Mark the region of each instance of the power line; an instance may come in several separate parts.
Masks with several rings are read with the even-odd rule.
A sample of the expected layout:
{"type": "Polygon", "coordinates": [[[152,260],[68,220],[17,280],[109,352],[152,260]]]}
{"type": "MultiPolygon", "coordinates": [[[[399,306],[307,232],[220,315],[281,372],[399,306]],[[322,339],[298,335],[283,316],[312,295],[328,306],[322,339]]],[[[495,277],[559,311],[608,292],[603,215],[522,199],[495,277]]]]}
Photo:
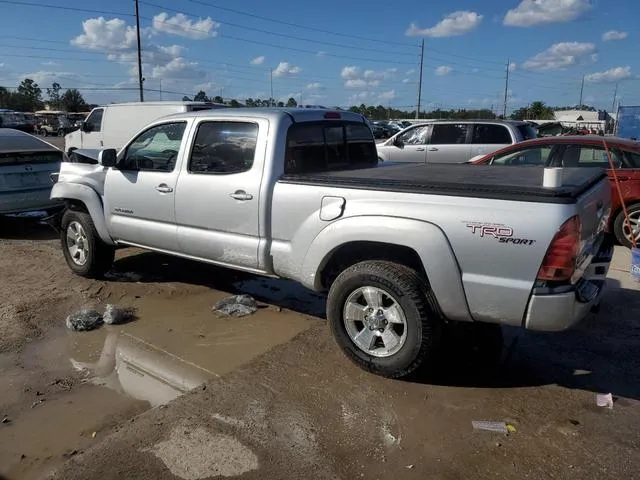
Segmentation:
{"type": "Polygon", "coordinates": [[[264,16],[220,6],[215,4],[197,0],[187,0],[189,2],[228,12],[249,17],[283,25],[321,33],[339,36],[345,38],[349,38],[373,42],[392,45],[417,47],[417,45],[409,42],[397,42],[378,39],[375,38],[337,32],[310,26],[298,24],[264,16]]]}
{"type": "MultiPolygon", "coordinates": [[[[348,48],[354,50],[358,50],[383,54],[416,56],[412,53],[392,51],[387,51],[371,48],[361,47],[311,39],[298,36],[275,32],[271,31],[239,24],[225,21],[221,24],[256,32],[305,42],[331,46],[342,48],[348,48]]],[[[201,15],[181,10],[178,10],[144,1],[140,1],[141,4],[167,11],[197,17],[201,17],[201,15]]],[[[209,33],[209,30],[192,27],[188,30],[201,31],[204,33],[209,33]]]]}
{"type": "Polygon", "coordinates": [[[12,0],[0,0],[0,3],[5,4],[20,6],[34,7],[41,8],[47,8],[70,11],[75,11],[85,13],[94,13],[106,15],[117,15],[124,16],[133,17],[136,15],[129,13],[91,9],[87,9],[75,7],[69,7],[58,5],[46,4],[42,4],[22,1],[12,0]]]}

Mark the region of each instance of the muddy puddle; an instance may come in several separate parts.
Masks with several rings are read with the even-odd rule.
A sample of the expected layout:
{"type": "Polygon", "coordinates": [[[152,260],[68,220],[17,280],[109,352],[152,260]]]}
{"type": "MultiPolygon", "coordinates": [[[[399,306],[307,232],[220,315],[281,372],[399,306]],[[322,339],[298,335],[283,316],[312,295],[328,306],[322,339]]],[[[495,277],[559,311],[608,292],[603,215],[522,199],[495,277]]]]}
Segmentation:
{"type": "MultiPolygon", "coordinates": [[[[124,297],[119,306],[136,307],[138,319],[124,325],[105,325],[91,332],[75,332],[65,329],[61,318],[59,328],[52,329],[40,340],[30,343],[18,357],[0,356],[0,414],[7,422],[0,425],[0,478],[19,479],[38,478],[68,458],[85,449],[149,408],[159,407],[212,378],[223,375],[279,344],[286,342],[319,320],[312,317],[277,307],[263,305],[252,315],[241,318],[223,317],[211,311],[212,305],[229,294],[209,291],[175,298],[150,295],[139,298],[124,297]]],[[[281,293],[280,289],[272,290],[267,282],[261,280],[243,281],[242,290],[253,293],[258,298],[281,293]]]]}

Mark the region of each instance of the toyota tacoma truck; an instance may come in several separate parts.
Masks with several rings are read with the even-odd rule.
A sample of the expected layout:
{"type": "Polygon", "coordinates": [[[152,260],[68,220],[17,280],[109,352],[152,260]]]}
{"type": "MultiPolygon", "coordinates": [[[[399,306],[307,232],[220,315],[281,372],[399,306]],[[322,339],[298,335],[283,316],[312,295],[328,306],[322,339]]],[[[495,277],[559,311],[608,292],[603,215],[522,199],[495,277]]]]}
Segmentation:
{"type": "Polygon", "coordinates": [[[564,168],[562,187],[542,187],[543,169],[512,166],[508,171],[462,165],[379,165],[372,131],[363,117],[354,113],[321,109],[228,109],[177,114],[153,121],[117,152],[111,149],[100,151],[95,165],[63,163],[51,195],[68,205],[59,224],[63,254],[71,270],[82,277],[99,277],[112,267],[115,248],[133,246],[265,276],[292,279],[317,292],[327,292],[327,318],[335,340],[350,359],[367,370],[392,378],[406,375],[431,358],[441,342],[441,333],[447,324],[510,325],[539,331],[558,331],[570,327],[598,305],[613,252],[604,233],[610,209],[610,191],[604,170],[564,168]]]}

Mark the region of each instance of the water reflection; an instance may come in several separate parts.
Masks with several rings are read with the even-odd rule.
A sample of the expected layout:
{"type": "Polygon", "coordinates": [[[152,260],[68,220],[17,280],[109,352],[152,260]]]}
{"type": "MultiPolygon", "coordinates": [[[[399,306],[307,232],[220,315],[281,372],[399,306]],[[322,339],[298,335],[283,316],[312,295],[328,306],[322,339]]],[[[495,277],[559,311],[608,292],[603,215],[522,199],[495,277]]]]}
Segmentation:
{"type": "Polygon", "coordinates": [[[114,330],[108,332],[98,361],[94,363],[79,362],[73,358],[69,359],[75,369],[87,373],[92,383],[106,387],[139,400],[147,401],[154,407],[167,403],[190,390],[199,386],[216,374],[127,333],[114,330]]]}

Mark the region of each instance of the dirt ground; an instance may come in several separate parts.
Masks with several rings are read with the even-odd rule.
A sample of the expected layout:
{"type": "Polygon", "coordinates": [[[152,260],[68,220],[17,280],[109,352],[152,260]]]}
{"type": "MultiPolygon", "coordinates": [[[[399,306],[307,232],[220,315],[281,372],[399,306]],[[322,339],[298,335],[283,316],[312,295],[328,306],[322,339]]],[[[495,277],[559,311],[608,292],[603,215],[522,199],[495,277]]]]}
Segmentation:
{"type": "Polygon", "coordinates": [[[109,279],[97,282],[78,278],[67,270],[55,234],[31,219],[0,219],[0,448],[0,479],[56,478],[61,479],[116,478],[164,479],[248,478],[410,478],[450,479],[467,478],[573,478],[577,479],[634,478],[640,470],[640,322],[640,294],[628,275],[629,251],[618,249],[601,311],[572,330],[558,334],[537,334],[506,330],[507,347],[498,369],[477,369],[477,359],[453,343],[429,373],[423,372],[408,380],[392,381],[369,375],[350,364],[336,348],[323,319],[324,299],[289,282],[273,281],[137,250],[121,250],[109,279]],[[137,308],[138,319],[123,326],[104,326],[92,332],[71,332],[63,325],[66,315],[86,307],[101,309],[108,303],[137,308]],[[262,306],[254,315],[240,319],[222,318],[211,312],[211,305],[231,293],[250,293],[262,306]],[[472,429],[473,420],[507,421],[517,430],[509,435],[472,429]],[[596,406],[596,393],[612,393],[615,400],[612,410],[596,406]]]}

